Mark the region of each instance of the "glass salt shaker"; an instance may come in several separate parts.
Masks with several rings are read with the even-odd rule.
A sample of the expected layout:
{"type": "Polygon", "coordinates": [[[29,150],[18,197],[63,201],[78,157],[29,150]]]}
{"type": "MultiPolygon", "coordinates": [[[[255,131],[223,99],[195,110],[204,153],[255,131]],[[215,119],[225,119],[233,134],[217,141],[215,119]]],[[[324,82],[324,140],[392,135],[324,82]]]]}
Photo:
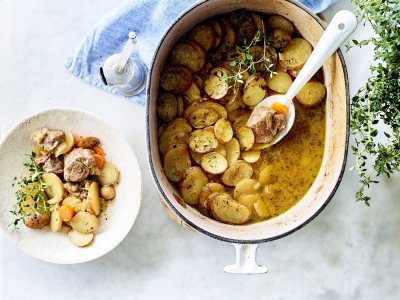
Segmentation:
{"type": "Polygon", "coordinates": [[[115,87],[123,96],[133,96],[139,94],[146,87],[146,82],[147,68],[143,62],[137,59],[131,57],[135,46],[137,42],[135,32],[130,32],[128,40],[121,53],[115,54],[107,58],[100,69],[100,74],[104,83],[104,84],[115,87]]]}

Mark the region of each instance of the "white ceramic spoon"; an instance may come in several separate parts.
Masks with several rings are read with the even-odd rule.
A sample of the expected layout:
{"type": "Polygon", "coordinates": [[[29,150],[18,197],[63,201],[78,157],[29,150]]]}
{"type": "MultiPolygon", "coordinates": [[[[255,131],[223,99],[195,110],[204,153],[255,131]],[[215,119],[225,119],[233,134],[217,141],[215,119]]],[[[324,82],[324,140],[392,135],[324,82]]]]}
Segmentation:
{"type": "Polygon", "coordinates": [[[355,16],[352,12],[346,10],[342,10],[335,15],[319,41],[314,50],[286,94],[284,95],[274,95],[266,98],[260,102],[257,106],[269,107],[273,102],[279,102],[289,108],[286,117],[287,124],[285,129],[278,133],[277,135],[270,145],[277,143],[289,132],[293,125],[295,117],[295,108],[292,100],[302,88],[322,66],[325,62],[341,45],[351,34],[357,28],[357,20],[355,16]]]}

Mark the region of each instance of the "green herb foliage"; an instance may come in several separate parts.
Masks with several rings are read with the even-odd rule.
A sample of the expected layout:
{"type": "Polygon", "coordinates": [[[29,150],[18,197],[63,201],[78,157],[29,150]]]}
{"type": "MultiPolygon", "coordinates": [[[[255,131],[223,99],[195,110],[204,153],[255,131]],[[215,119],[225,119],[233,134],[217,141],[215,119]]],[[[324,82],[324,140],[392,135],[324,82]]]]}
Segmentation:
{"type": "Polygon", "coordinates": [[[374,59],[376,63],[370,68],[372,74],[365,86],[360,89],[352,99],[351,108],[351,130],[355,137],[355,144],[351,148],[356,157],[356,164],[353,168],[359,172],[361,186],[356,194],[356,200],[365,202],[368,206],[371,198],[365,191],[373,183],[378,183],[378,177],[383,176],[389,177],[395,172],[399,172],[400,158],[400,29],[400,2],[396,0],[353,0],[358,7],[358,16],[365,22],[369,22],[377,35],[366,40],[360,41],[353,40],[349,47],[370,45],[374,45],[374,59]],[[387,124],[385,132],[378,132],[377,125],[381,122],[387,124]]]}
{"type": "Polygon", "coordinates": [[[43,182],[41,176],[43,172],[39,166],[35,162],[36,153],[32,152],[29,156],[30,160],[23,165],[29,170],[29,175],[25,177],[13,177],[12,186],[19,187],[15,193],[17,200],[11,212],[15,217],[14,221],[11,225],[17,227],[20,221],[24,221],[27,216],[34,211],[42,213],[48,211],[49,207],[47,204],[47,198],[44,190],[46,186],[43,182]]]}

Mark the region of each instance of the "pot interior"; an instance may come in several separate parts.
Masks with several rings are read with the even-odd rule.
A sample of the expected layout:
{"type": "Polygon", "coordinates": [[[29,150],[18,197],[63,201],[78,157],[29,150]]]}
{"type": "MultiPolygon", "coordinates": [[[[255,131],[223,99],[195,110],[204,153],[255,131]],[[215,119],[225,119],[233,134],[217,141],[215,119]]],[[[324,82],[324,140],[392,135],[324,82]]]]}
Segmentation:
{"type": "Polygon", "coordinates": [[[267,14],[279,14],[291,20],[302,36],[315,46],[323,33],[324,29],[321,21],[297,3],[284,0],[271,0],[267,2],[262,0],[231,0],[227,1],[209,0],[196,5],[183,14],[169,30],[159,45],[150,72],[148,89],[147,118],[147,139],[150,164],[155,182],[164,200],[179,218],[198,231],[218,239],[232,242],[247,243],[265,242],[284,236],[307,223],[323,209],[333,195],[340,181],[346,160],[348,136],[348,96],[347,75],[341,53],[336,53],[324,64],[323,71],[327,91],[326,102],[326,132],[324,156],[320,170],[315,181],[304,197],[294,206],[283,214],[269,220],[254,224],[237,226],[224,224],[206,217],[192,207],[183,205],[176,188],[169,181],[163,173],[161,157],[158,148],[156,103],[159,85],[159,78],[172,46],[187,32],[195,25],[211,17],[243,8],[267,14]]]}

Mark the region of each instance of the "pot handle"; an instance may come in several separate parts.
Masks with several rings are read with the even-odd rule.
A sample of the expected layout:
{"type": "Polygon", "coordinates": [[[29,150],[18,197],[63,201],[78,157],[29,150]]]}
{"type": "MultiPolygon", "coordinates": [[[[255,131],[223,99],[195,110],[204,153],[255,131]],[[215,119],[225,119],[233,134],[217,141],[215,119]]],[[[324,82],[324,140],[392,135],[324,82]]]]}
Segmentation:
{"type": "Polygon", "coordinates": [[[256,261],[256,256],[258,244],[238,244],[232,243],[236,250],[236,260],[235,264],[227,265],[224,269],[225,273],[240,274],[260,274],[267,273],[268,269],[263,266],[259,266],[256,261]]]}

